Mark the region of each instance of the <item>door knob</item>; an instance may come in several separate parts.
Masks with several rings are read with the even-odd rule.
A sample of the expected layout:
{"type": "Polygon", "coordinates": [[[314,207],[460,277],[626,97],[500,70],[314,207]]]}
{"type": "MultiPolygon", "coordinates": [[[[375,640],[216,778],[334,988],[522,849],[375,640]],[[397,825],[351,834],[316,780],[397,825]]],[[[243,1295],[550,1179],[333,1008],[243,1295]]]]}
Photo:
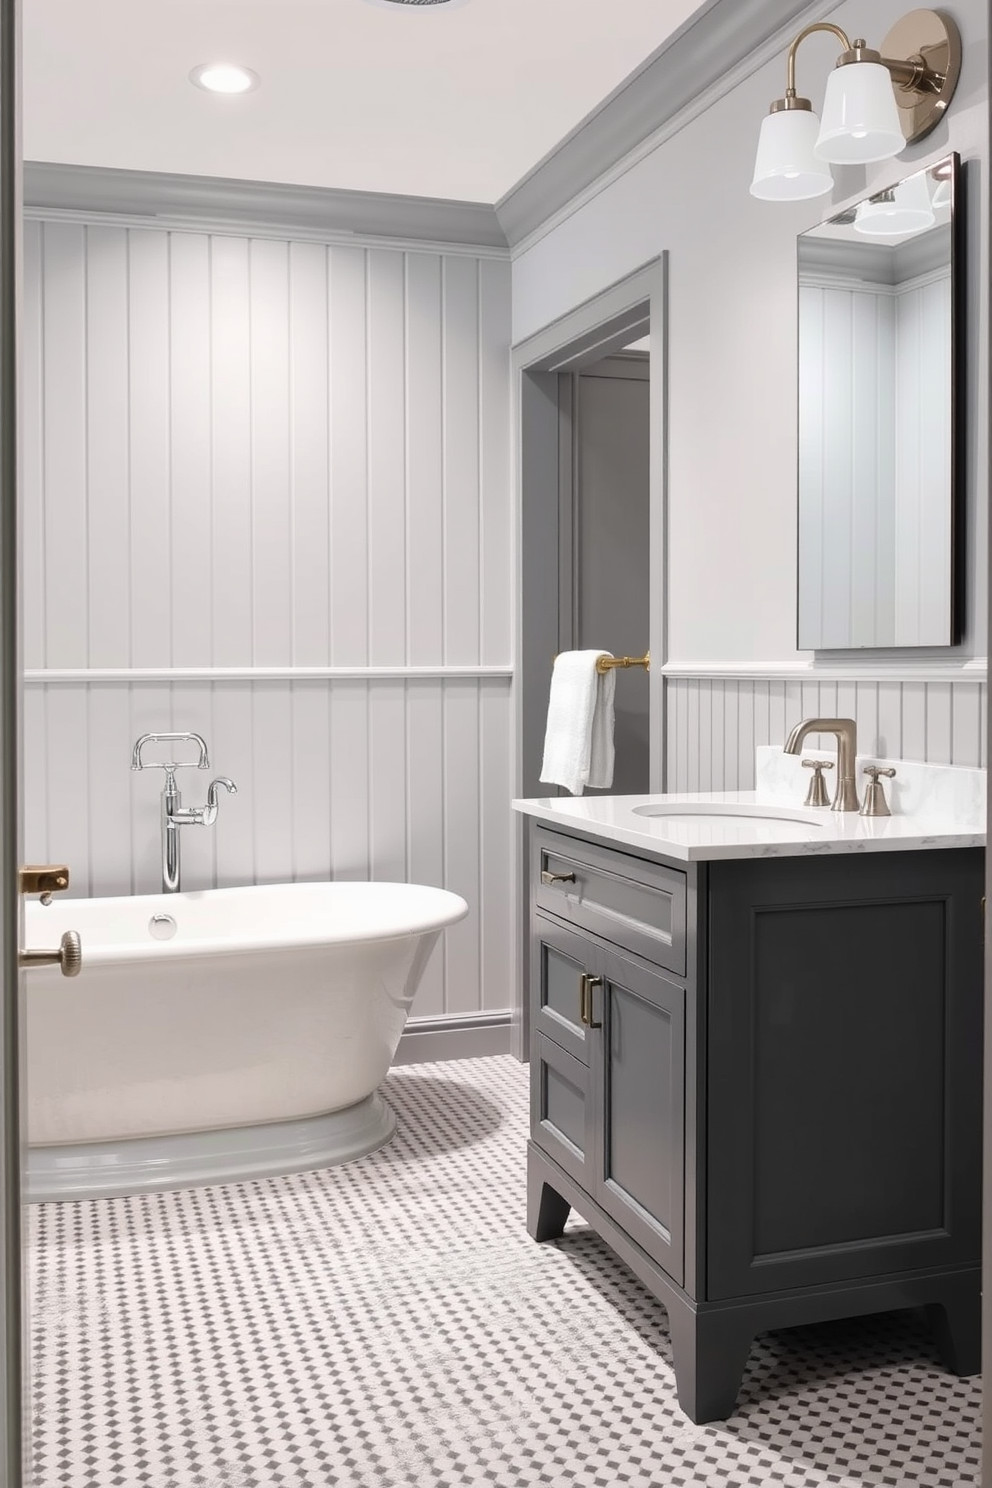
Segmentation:
{"type": "Polygon", "coordinates": [[[62,934],[59,948],[50,950],[24,950],[19,953],[19,965],[23,969],[46,965],[59,965],[64,977],[76,977],[82,968],[82,954],[81,941],[78,932],[69,930],[62,934]]]}

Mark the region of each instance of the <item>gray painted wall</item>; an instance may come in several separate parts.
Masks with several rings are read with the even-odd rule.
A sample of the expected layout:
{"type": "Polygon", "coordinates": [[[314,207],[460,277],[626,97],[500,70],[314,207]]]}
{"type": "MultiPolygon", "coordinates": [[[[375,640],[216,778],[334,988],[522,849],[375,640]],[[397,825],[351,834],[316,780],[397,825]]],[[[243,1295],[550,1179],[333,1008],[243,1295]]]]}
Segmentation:
{"type": "MultiPolygon", "coordinates": [[[[507,1008],[510,998],[511,548],[509,470],[509,268],[504,258],[465,248],[441,252],[344,246],[232,232],[175,231],[66,219],[28,222],[26,250],[24,501],[25,776],[27,861],[68,861],[79,895],[157,891],[160,773],[130,773],[130,744],[142,730],[195,729],[207,737],[216,769],[239,782],[212,831],[188,835],[183,846],[185,887],[326,878],[414,879],[462,892],[473,910],[432,960],[415,1012],[437,1014],[507,1008]]],[[[202,799],[202,776],[184,779],[191,801],[202,799]]]]}
{"type": "MultiPolygon", "coordinates": [[[[892,163],[840,172],[834,197],[790,205],[759,203],[748,192],[758,128],[771,100],[781,94],[786,76],[783,52],[698,114],[667,126],[654,149],[604,177],[521,244],[513,263],[514,341],[522,340],[666,249],[669,255],[668,514],[669,665],[678,678],[670,690],[670,778],[682,775],[675,740],[689,735],[680,708],[693,705],[683,682],[721,670],[739,694],[811,663],[812,655],[796,652],[796,236],[841,205],[906,174],[908,161],[927,162],[955,149],[962,155],[966,226],[968,349],[966,488],[968,538],[966,634],[961,648],[934,653],[849,653],[842,661],[855,680],[874,681],[899,660],[899,683],[914,685],[918,671],[946,661],[948,684],[975,689],[982,669],[956,681],[952,663],[985,654],[988,352],[988,18],[982,0],[964,0],[948,8],[961,28],[966,52],[961,80],[948,117],[929,138],[892,163]]],[[[819,101],[835,53],[831,39],[813,36],[800,56],[800,89],[819,101]]],[[[870,38],[880,39],[904,10],[901,0],[880,0],[872,9],[870,38]]],[[[865,29],[864,7],[854,3],[837,6],[830,17],[851,30],[865,29]]],[[[698,786],[723,783],[712,768],[698,786]]]]}

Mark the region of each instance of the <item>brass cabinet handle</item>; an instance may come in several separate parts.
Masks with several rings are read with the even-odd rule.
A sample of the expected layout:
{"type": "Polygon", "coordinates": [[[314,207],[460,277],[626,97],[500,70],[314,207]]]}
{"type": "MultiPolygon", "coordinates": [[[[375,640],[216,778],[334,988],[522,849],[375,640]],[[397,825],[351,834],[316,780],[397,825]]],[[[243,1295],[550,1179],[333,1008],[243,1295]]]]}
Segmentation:
{"type": "Polygon", "coordinates": [[[575,882],[575,873],[557,874],[553,873],[547,870],[542,870],[540,877],[542,886],[550,886],[556,883],[575,882]]]}
{"type": "Polygon", "coordinates": [[[59,948],[51,950],[24,950],[19,953],[19,964],[22,969],[45,965],[59,965],[64,977],[76,977],[82,968],[82,956],[81,941],[78,932],[69,930],[62,935],[59,948]]]}

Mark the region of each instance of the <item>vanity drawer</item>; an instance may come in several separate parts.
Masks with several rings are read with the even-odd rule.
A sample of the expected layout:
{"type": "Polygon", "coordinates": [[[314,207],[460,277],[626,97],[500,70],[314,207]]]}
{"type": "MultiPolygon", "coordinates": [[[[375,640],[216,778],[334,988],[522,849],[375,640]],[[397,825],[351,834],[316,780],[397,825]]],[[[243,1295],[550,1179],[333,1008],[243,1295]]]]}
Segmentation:
{"type": "Polygon", "coordinates": [[[535,907],[624,947],[681,976],[686,966],[686,874],[666,866],[537,828],[533,835],[532,876],[535,907]]]}

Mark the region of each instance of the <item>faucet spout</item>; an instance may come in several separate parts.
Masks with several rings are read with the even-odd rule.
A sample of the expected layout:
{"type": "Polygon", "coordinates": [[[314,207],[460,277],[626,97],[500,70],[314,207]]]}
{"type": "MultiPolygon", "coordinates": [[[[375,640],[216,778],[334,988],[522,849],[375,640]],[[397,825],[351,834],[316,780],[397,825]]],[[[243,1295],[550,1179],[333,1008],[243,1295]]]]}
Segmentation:
{"type": "Polygon", "coordinates": [[[216,820],[219,808],[218,787],[223,787],[229,794],[237,794],[237,786],[230,778],[221,776],[216,778],[210,783],[207,795],[207,803],[202,812],[202,824],[208,826],[213,824],[216,820]]]}
{"type": "Polygon", "coordinates": [[[812,733],[831,733],[838,739],[838,771],[837,788],[832,807],[834,811],[858,811],[860,807],[855,774],[855,765],[857,750],[857,725],[854,719],[814,718],[801,721],[792,729],[784,746],[784,752],[791,754],[800,754],[805,738],[812,733]]]}

